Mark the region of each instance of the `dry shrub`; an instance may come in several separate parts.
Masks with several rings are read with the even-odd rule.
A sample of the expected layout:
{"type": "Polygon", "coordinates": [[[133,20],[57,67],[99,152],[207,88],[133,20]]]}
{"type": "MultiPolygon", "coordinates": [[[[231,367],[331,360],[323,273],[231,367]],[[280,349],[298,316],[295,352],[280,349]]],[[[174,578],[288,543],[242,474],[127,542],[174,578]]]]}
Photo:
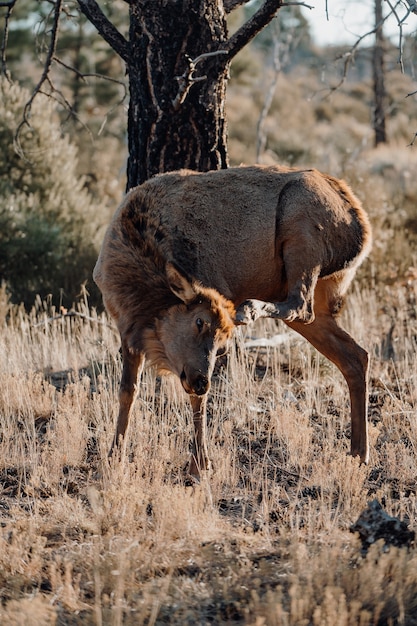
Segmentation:
{"type": "Polygon", "coordinates": [[[381,552],[381,544],[374,545],[365,559],[358,561],[354,544],[350,546],[338,543],[322,548],[319,553],[313,554],[303,545],[298,546],[292,556],[294,570],[288,591],[289,599],[286,603],[282,601],[283,595],[282,589],[269,593],[267,608],[259,606],[260,614],[264,616],[268,625],[275,626],[281,625],[312,624],[316,626],[347,626],[377,624],[404,623],[411,624],[416,622],[409,620],[408,609],[415,613],[416,556],[410,556],[398,549],[392,549],[387,553],[381,552]]]}
{"type": "Polygon", "coordinates": [[[0,608],[0,618],[3,624],[9,626],[38,626],[42,623],[42,626],[54,626],[57,622],[57,617],[55,609],[51,605],[47,598],[36,594],[35,596],[18,600],[12,600],[8,602],[4,608],[0,608]]]}

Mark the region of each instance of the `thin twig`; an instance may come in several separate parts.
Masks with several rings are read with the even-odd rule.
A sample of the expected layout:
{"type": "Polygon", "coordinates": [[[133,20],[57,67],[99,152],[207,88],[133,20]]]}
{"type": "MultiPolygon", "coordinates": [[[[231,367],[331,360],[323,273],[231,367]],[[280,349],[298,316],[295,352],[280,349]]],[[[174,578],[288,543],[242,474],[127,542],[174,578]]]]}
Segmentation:
{"type": "Polygon", "coordinates": [[[55,54],[59,24],[62,2],[64,0],[56,0],[53,13],[53,23],[51,31],[51,38],[46,59],[41,77],[34,90],[29,100],[24,107],[23,116],[22,120],[17,128],[14,139],[14,145],[17,152],[22,158],[25,158],[23,149],[20,142],[20,134],[24,126],[31,128],[30,122],[29,121],[32,105],[36,97],[40,92],[42,87],[45,82],[49,82],[49,73],[55,54]]]}
{"type": "MultiPolygon", "coordinates": [[[[347,77],[349,68],[354,58],[356,50],[363,41],[368,37],[375,34],[378,28],[382,27],[393,13],[397,19],[397,22],[400,29],[400,50],[402,47],[402,25],[407,17],[413,9],[408,10],[407,14],[404,18],[400,19],[390,1],[391,0],[387,0],[391,10],[375,27],[357,38],[356,42],[351,46],[350,50],[339,57],[336,60],[344,59],[342,76],[339,82],[334,86],[329,88],[326,97],[328,97],[334,92],[338,90],[344,83],[347,77]]],[[[402,67],[402,53],[400,52],[399,62],[402,67]]],[[[413,4],[414,0],[405,0],[409,5],[413,4]]],[[[399,1],[396,6],[401,3],[399,1]]],[[[326,5],[326,11],[327,9],[327,3],[326,5]]],[[[327,91],[327,87],[326,89],[323,91],[327,91]]]]}
{"type": "MultiPolygon", "coordinates": [[[[87,83],[86,78],[95,78],[109,81],[123,87],[123,95],[107,112],[104,117],[103,121],[98,133],[100,135],[105,125],[108,118],[126,99],[128,94],[126,85],[122,80],[118,79],[98,73],[92,72],[87,73],[81,72],[77,69],[62,61],[62,60],[55,56],[54,61],[68,70],[72,72],[83,81],[87,83]]],[[[88,127],[82,121],[68,102],[66,107],[72,117],[73,115],[88,131],[88,127]]]]}
{"type": "Polygon", "coordinates": [[[51,91],[50,92],[46,92],[40,89],[39,93],[56,102],[65,109],[69,112],[67,119],[72,115],[82,127],[82,128],[88,132],[90,138],[93,138],[93,134],[87,125],[82,120],[74,111],[70,103],[63,94],[60,90],[56,89],[48,78],[48,83],[50,87],[51,91]]]}
{"type": "Polygon", "coordinates": [[[58,57],[54,56],[53,60],[58,64],[71,71],[83,80],[87,77],[99,78],[105,80],[116,83],[124,88],[125,96],[127,93],[126,84],[122,80],[111,77],[103,74],[97,73],[87,73],[81,72],[77,69],[58,58],[58,57]]]}
{"type": "Polygon", "coordinates": [[[351,47],[349,51],[336,59],[337,60],[344,58],[343,69],[342,77],[338,83],[334,86],[330,88],[328,96],[335,91],[337,91],[344,83],[347,77],[348,71],[351,63],[354,58],[355,53],[362,41],[371,35],[375,34],[378,28],[382,26],[385,21],[386,21],[387,17],[385,17],[382,21],[371,30],[364,34],[358,37],[355,43],[351,47]]]}
{"type": "Polygon", "coordinates": [[[393,6],[390,0],[386,0],[390,8],[393,15],[395,16],[399,30],[399,44],[398,42],[399,56],[398,62],[402,73],[404,73],[403,58],[403,23],[411,12],[409,9],[404,19],[400,19],[396,11],[396,7],[393,6]]]}

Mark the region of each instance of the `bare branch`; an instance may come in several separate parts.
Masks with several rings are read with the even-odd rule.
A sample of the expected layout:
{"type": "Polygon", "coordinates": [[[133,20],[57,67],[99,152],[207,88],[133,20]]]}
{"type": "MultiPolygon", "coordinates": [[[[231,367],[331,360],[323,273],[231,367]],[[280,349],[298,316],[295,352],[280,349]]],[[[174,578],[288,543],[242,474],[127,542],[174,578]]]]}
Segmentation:
{"type": "Polygon", "coordinates": [[[128,96],[127,95],[127,90],[126,85],[123,81],[103,74],[97,73],[83,73],[68,64],[64,62],[60,59],[58,57],[54,56],[53,60],[58,64],[71,71],[83,80],[86,78],[91,77],[109,81],[109,82],[113,82],[123,87],[124,91],[124,97],[128,96]]]}
{"type": "MultiPolygon", "coordinates": [[[[401,0],[394,7],[390,0],[387,0],[391,11],[372,29],[357,38],[356,42],[351,47],[348,52],[346,52],[335,60],[343,60],[343,67],[342,76],[339,82],[335,86],[330,87],[326,97],[335,91],[337,91],[344,83],[347,77],[350,66],[354,59],[356,51],[362,42],[368,37],[375,34],[380,27],[389,19],[391,15],[395,15],[400,31],[400,38],[399,42],[400,54],[398,61],[402,69],[402,41],[403,37],[402,30],[402,26],[411,11],[408,11],[404,18],[400,19],[396,11],[396,7],[401,4],[401,0]]],[[[414,0],[403,0],[412,5],[414,0]]]]}
{"type": "MultiPolygon", "coordinates": [[[[84,79],[88,74],[83,75],[59,60],[55,55],[57,40],[60,14],[62,9],[63,0],[57,0],[53,3],[53,21],[47,55],[40,80],[35,87],[29,100],[26,104],[23,113],[23,118],[16,131],[14,139],[15,149],[22,158],[26,158],[20,140],[21,132],[24,126],[30,127],[30,115],[32,106],[35,99],[39,93],[47,96],[55,100],[65,107],[85,128],[87,128],[75,112],[63,93],[54,86],[50,79],[49,75],[51,66],[53,62],[57,62],[69,69],[71,69],[84,79]],[[49,88],[46,92],[42,89],[44,84],[47,84],[49,88]]],[[[124,93],[122,99],[116,106],[123,102],[126,96],[126,87],[121,81],[96,74],[89,75],[107,79],[122,85],[124,89],[124,93]]],[[[124,39],[126,47],[127,43],[124,39]]],[[[90,0],[87,0],[88,5],[90,0]]]]}
{"type": "Polygon", "coordinates": [[[51,32],[51,38],[46,60],[41,77],[36,86],[29,100],[26,104],[23,113],[23,118],[16,131],[14,140],[15,148],[19,155],[24,158],[23,150],[20,143],[20,134],[23,127],[26,126],[30,127],[29,119],[32,105],[36,97],[40,92],[42,87],[45,82],[49,82],[49,72],[55,53],[57,43],[57,39],[62,2],[64,0],[56,0],[53,13],[53,22],[51,32]]]}
{"type": "Polygon", "coordinates": [[[175,98],[172,102],[173,108],[176,112],[180,106],[185,100],[192,85],[196,82],[206,80],[206,76],[195,77],[194,73],[198,64],[205,59],[215,56],[229,54],[225,49],[212,52],[204,53],[192,60],[187,54],[186,56],[189,66],[182,75],[176,78],[179,84],[178,92],[175,98]]]}
{"type": "Polygon", "coordinates": [[[10,83],[11,81],[10,74],[7,68],[6,53],[9,31],[9,24],[10,18],[17,0],[10,0],[10,2],[1,2],[0,5],[2,7],[7,7],[7,10],[4,23],[3,36],[2,44],[0,53],[1,55],[1,73],[10,83]]]}
{"type": "MultiPolygon", "coordinates": [[[[127,97],[127,88],[125,83],[118,79],[98,73],[83,73],[56,57],[54,57],[54,61],[75,74],[82,80],[87,83],[86,78],[95,78],[115,83],[123,88],[123,95],[105,114],[98,133],[100,135],[105,125],[110,114],[114,112],[125,100],[127,97]]],[[[71,105],[64,99],[65,108],[69,111],[70,115],[74,116],[91,135],[91,132],[80,118],[71,105]]],[[[64,97],[62,93],[58,92],[63,99],[64,97]]],[[[57,91],[54,87],[55,92],[57,91]]]]}
{"type": "Polygon", "coordinates": [[[238,29],[220,48],[228,52],[228,56],[227,60],[229,61],[259,33],[273,19],[280,8],[291,5],[304,6],[308,8],[314,8],[302,2],[285,2],[282,0],[265,0],[262,5],[249,20],[238,29]]]}
{"type": "Polygon", "coordinates": [[[130,47],[128,42],[123,36],[104,14],[95,0],[77,0],[81,11],[95,27],[101,36],[126,63],[128,63],[130,58],[130,47]]]}
{"type": "Polygon", "coordinates": [[[255,14],[244,24],[222,45],[222,49],[227,50],[228,54],[228,60],[231,60],[241,49],[247,45],[249,41],[269,23],[275,16],[277,12],[283,5],[283,0],[265,0],[265,1],[255,14]]]}
{"type": "Polygon", "coordinates": [[[339,89],[346,79],[351,62],[353,61],[355,52],[364,39],[371,35],[374,35],[383,25],[391,15],[395,16],[399,30],[399,55],[398,62],[403,72],[403,25],[411,12],[415,12],[417,9],[417,4],[416,0],[404,0],[410,7],[405,16],[401,19],[399,16],[396,9],[399,4],[403,4],[403,2],[399,2],[394,6],[390,0],[386,0],[390,8],[390,11],[375,27],[359,37],[349,51],[339,58],[344,58],[343,70],[342,77],[338,84],[330,89],[330,94],[338,89],[339,89]]]}
{"type": "Polygon", "coordinates": [[[350,66],[354,59],[355,53],[362,41],[371,35],[375,34],[378,28],[383,24],[387,18],[386,16],[382,22],[376,25],[373,29],[362,35],[358,37],[355,43],[351,47],[348,52],[337,58],[336,60],[344,59],[343,65],[343,69],[342,76],[340,80],[335,86],[331,87],[329,91],[329,95],[340,88],[344,83],[347,77],[348,71],[350,66]]]}
{"type": "Polygon", "coordinates": [[[393,6],[390,0],[386,0],[389,6],[392,13],[397,20],[397,24],[399,29],[399,46],[398,44],[399,52],[399,57],[398,62],[401,68],[401,72],[404,73],[403,58],[402,60],[403,50],[403,36],[402,21],[399,17],[396,11],[396,7],[393,6]]]}
{"type": "Polygon", "coordinates": [[[48,78],[47,82],[50,88],[50,91],[45,91],[41,89],[39,93],[54,101],[59,105],[69,111],[71,115],[75,117],[80,124],[89,134],[92,139],[93,135],[91,131],[88,127],[73,110],[70,104],[62,92],[54,87],[49,78],[48,78]]]}
{"type": "Polygon", "coordinates": [[[402,73],[404,73],[403,58],[403,25],[406,21],[408,17],[411,13],[416,11],[417,3],[414,1],[414,11],[413,11],[412,6],[411,0],[407,0],[410,7],[407,11],[406,15],[401,19],[396,10],[399,3],[395,6],[393,6],[391,0],[386,0],[390,8],[391,12],[395,17],[397,21],[397,25],[399,30],[399,41],[398,45],[399,53],[399,57],[398,62],[401,68],[402,73]]]}

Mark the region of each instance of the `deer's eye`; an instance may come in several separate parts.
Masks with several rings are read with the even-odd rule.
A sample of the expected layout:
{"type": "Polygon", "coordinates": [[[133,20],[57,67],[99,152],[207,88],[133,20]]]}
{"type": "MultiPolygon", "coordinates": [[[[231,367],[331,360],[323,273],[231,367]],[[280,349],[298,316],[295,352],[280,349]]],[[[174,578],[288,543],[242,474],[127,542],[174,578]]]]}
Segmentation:
{"type": "Polygon", "coordinates": [[[204,326],[204,322],[201,318],[197,318],[195,322],[199,333],[200,332],[203,330],[204,326]]]}

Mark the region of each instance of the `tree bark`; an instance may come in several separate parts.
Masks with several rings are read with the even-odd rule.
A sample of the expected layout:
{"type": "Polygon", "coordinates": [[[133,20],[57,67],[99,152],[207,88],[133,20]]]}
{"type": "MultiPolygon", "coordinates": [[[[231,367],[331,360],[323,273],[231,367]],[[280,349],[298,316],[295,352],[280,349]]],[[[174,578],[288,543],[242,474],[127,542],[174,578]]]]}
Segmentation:
{"type": "Polygon", "coordinates": [[[373,53],[374,98],[375,105],[374,112],[374,118],[373,122],[375,138],[375,146],[387,142],[386,127],[386,101],[385,78],[384,60],[385,48],[385,44],[383,30],[383,23],[382,0],[375,0],[375,45],[373,53]]]}
{"type": "Polygon", "coordinates": [[[105,40],[126,62],[130,94],[128,117],[128,146],[127,189],[140,184],[155,174],[185,167],[200,171],[224,168],[228,166],[225,105],[226,87],[231,59],[260,31],[271,21],[283,4],[283,0],[264,0],[257,12],[228,39],[225,13],[249,0],[159,0],[128,0],[130,20],[129,39],[125,38],[107,18],[95,0],[77,0],[81,10],[105,40]]]}
{"type": "Polygon", "coordinates": [[[163,3],[156,12],[154,0],[142,0],[130,2],[130,54],[127,66],[130,90],[130,101],[128,115],[128,188],[139,184],[155,174],[184,167],[201,171],[227,167],[226,121],[224,109],[228,64],[227,54],[218,54],[211,56],[227,38],[227,25],[219,2],[214,0],[163,3]]]}

